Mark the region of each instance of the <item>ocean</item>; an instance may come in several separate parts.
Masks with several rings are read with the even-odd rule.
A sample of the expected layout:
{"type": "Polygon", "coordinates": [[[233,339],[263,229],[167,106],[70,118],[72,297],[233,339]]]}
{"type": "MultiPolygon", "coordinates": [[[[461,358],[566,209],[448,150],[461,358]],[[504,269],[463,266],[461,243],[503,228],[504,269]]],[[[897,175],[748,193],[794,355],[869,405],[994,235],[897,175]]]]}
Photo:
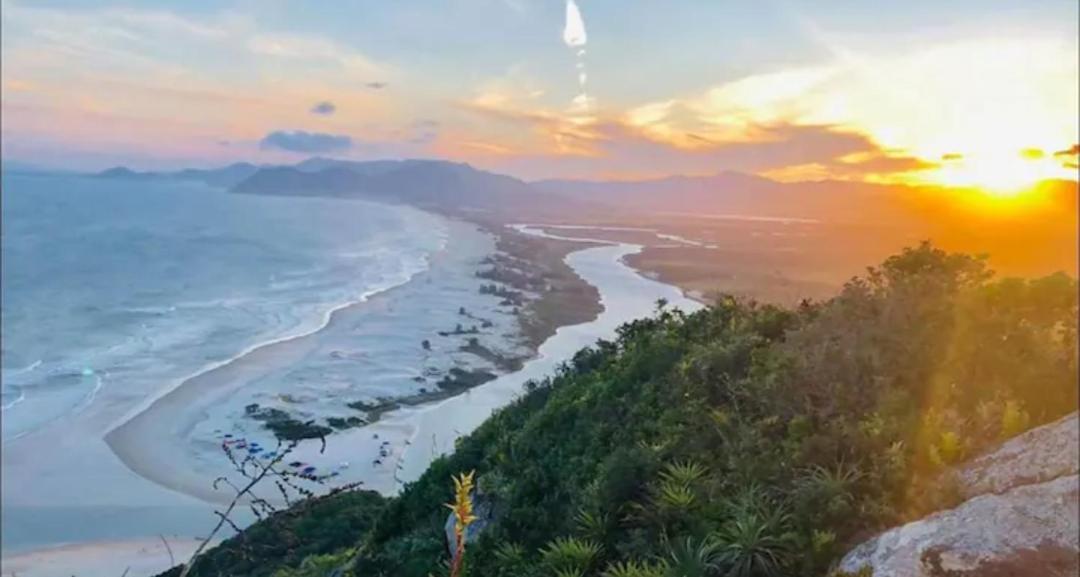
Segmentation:
{"type": "Polygon", "coordinates": [[[196,184],[165,181],[128,181],[83,177],[4,174],[2,182],[2,438],[5,443],[86,408],[109,387],[131,397],[145,395],[205,365],[221,362],[258,343],[318,328],[329,311],[404,282],[427,267],[427,258],[447,241],[442,219],[409,208],[311,198],[238,195],[196,184]]]}

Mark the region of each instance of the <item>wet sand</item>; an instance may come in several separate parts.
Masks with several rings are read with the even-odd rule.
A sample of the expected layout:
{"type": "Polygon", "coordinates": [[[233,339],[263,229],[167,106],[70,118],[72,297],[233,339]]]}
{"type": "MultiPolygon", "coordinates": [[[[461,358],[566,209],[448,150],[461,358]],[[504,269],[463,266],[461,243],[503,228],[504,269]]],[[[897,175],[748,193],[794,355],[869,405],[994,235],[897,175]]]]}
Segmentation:
{"type": "Polygon", "coordinates": [[[67,545],[19,554],[4,558],[1,569],[4,576],[16,575],[20,577],[61,577],[65,576],[90,577],[139,577],[153,575],[166,570],[180,560],[189,558],[200,542],[190,538],[165,537],[165,541],[158,537],[144,539],[110,542],[101,542],[67,545]]]}

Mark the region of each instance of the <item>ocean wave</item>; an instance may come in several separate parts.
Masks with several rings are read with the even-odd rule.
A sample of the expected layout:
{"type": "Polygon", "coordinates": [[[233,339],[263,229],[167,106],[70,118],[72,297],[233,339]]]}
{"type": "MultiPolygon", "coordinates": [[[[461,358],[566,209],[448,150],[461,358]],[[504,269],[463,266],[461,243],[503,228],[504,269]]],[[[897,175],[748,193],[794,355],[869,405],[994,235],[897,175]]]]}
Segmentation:
{"type": "Polygon", "coordinates": [[[447,246],[447,230],[440,218],[414,209],[376,205],[353,212],[337,204],[296,200],[270,201],[233,195],[205,197],[200,211],[189,211],[190,196],[165,191],[151,204],[126,193],[100,187],[98,182],[64,181],[65,187],[92,186],[92,194],[71,196],[61,187],[21,187],[13,194],[26,202],[5,213],[5,223],[13,219],[26,233],[5,240],[5,257],[18,257],[15,277],[5,285],[5,314],[5,360],[43,358],[29,366],[3,370],[0,406],[17,427],[4,425],[5,442],[25,428],[37,428],[65,413],[116,400],[132,415],[172,389],[190,377],[229,362],[267,344],[308,334],[325,327],[334,312],[404,283],[430,267],[430,254],[447,246]],[[60,196],[71,203],[69,211],[42,217],[34,202],[60,196]],[[32,237],[42,231],[52,244],[35,244],[32,237]],[[44,258],[39,252],[47,248],[64,258],[44,258]]]}
{"type": "Polygon", "coordinates": [[[77,413],[81,412],[90,407],[105,384],[105,375],[101,373],[94,373],[94,386],[91,390],[78,405],[74,408],[73,412],[77,413]]]}
{"type": "MultiPolygon", "coordinates": [[[[264,347],[314,334],[326,328],[338,311],[366,302],[373,296],[405,284],[421,273],[430,268],[431,252],[424,251],[419,258],[398,269],[397,274],[381,278],[379,282],[370,281],[366,287],[359,289],[359,294],[346,300],[313,308],[323,308],[322,314],[307,316],[307,318],[316,320],[301,321],[299,325],[292,330],[248,346],[238,353],[225,359],[204,365],[195,371],[170,383],[145,399],[126,413],[109,427],[110,431],[119,428],[149,408],[153,404],[190,380],[234,362],[264,347]]],[[[387,251],[387,255],[394,255],[393,251],[387,251]]],[[[396,262],[402,263],[399,257],[396,262]]]]}
{"type": "MultiPolygon", "coordinates": [[[[0,404],[0,411],[6,411],[25,401],[25,392],[21,386],[14,385],[9,388],[15,389],[18,393],[18,396],[14,400],[0,404]]],[[[3,394],[7,395],[11,393],[5,392],[3,394]]]]}
{"type": "Polygon", "coordinates": [[[25,390],[26,384],[19,382],[12,383],[12,380],[20,381],[22,376],[33,372],[42,366],[43,361],[39,359],[24,367],[13,369],[4,369],[0,374],[0,399],[5,399],[0,402],[0,411],[6,411],[11,409],[26,400],[25,390]],[[16,396],[11,401],[6,398],[16,396]]]}

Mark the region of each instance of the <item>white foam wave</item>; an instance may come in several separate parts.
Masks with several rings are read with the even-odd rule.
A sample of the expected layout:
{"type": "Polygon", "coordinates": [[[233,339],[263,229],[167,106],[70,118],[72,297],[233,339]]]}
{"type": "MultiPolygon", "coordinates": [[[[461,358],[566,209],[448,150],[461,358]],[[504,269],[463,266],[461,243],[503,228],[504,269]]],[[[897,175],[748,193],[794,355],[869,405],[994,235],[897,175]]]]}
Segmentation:
{"type": "Polygon", "coordinates": [[[203,365],[197,370],[185,376],[173,380],[154,394],[148,396],[109,426],[109,431],[118,428],[149,408],[153,404],[173,391],[187,381],[206,373],[227,365],[250,354],[256,350],[271,345],[304,337],[319,332],[329,325],[335,313],[343,309],[363,303],[378,294],[409,282],[413,277],[430,268],[430,254],[426,253],[411,265],[404,266],[400,273],[366,289],[354,298],[335,304],[324,310],[323,314],[317,318],[317,322],[304,323],[284,335],[250,345],[237,354],[223,360],[203,365]]]}
{"type": "Polygon", "coordinates": [[[14,387],[19,391],[19,396],[14,400],[4,404],[0,406],[0,411],[6,411],[12,408],[25,400],[25,392],[22,387],[14,387]]]}

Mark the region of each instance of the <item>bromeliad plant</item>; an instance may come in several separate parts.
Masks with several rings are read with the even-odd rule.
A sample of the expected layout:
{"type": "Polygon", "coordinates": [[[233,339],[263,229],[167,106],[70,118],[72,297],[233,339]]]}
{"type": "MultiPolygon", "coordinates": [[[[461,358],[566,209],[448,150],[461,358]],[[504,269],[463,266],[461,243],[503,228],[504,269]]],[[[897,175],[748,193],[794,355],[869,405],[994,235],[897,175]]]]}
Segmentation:
{"type": "Polygon", "coordinates": [[[453,477],[454,487],[454,500],[446,505],[453,513],[455,520],[454,528],[455,544],[455,551],[451,566],[450,577],[459,577],[461,571],[465,549],[467,528],[476,520],[473,510],[471,495],[474,485],[474,471],[453,477]]]}

